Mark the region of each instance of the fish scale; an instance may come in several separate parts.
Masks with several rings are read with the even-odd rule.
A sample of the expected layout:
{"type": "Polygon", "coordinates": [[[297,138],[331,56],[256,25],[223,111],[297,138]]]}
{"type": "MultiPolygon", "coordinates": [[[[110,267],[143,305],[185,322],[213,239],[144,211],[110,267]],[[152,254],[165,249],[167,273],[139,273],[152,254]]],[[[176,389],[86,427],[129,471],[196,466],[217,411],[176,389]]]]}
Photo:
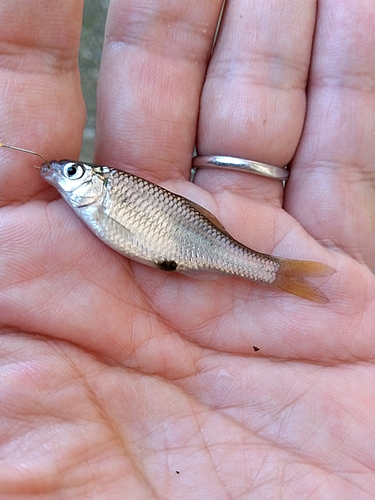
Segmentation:
{"type": "MultiPolygon", "coordinates": [[[[246,277],[250,279],[271,283],[276,279],[276,273],[279,268],[278,262],[274,259],[263,257],[244,247],[236,241],[217,230],[213,223],[196,209],[185,199],[133,175],[111,168],[109,181],[106,187],[108,197],[111,201],[106,207],[106,214],[121,223],[140,240],[147,242],[145,254],[135,255],[141,258],[152,258],[157,266],[160,261],[175,261],[177,265],[176,270],[186,272],[204,270],[209,270],[246,277]],[[204,258],[192,255],[196,247],[200,248],[204,258]]],[[[130,244],[121,250],[126,254],[135,254],[134,248],[130,244]]]]}

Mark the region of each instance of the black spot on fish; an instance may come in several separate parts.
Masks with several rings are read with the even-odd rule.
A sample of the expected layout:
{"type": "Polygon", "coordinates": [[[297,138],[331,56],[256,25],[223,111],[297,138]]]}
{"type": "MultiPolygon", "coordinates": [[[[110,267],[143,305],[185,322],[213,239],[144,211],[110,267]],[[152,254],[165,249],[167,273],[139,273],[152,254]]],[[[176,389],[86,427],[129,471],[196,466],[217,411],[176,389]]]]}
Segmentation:
{"type": "Polygon", "coordinates": [[[258,347],[254,346],[253,345],[253,350],[256,352],[260,350],[258,347]]]}
{"type": "Polygon", "coordinates": [[[157,262],[157,265],[159,269],[166,271],[175,271],[178,265],[175,261],[171,260],[165,260],[163,261],[157,262]]]}

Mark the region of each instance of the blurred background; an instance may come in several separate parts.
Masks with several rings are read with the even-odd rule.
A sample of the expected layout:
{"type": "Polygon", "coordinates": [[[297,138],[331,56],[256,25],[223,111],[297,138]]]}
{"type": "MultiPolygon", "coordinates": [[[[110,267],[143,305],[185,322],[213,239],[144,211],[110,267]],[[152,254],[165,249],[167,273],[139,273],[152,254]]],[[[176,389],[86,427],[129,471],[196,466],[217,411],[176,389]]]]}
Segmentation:
{"type": "Polygon", "coordinates": [[[105,25],[106,16],[109,0],[86,0],[85,2],[79,62],[81,73],[81,80],[87,111],[87,120],[84,134],[81,154],[80,158],[85,161],[92,161],[94,149],[96,105],[96,90],[99,71],[105,25]]]}

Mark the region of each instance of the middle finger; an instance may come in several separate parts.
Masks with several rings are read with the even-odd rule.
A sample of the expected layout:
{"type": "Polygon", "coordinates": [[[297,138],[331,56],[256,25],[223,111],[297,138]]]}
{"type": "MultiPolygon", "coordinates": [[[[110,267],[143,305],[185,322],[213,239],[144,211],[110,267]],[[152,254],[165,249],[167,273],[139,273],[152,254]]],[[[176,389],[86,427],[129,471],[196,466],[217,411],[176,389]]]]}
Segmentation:
{"type": "MultiPolygon", "coordinates": [[[[308,74],[316,11],[316,1],[282,0],[271,0],[260,2],[254,0],[232,1],[228,0],[226,6],[220,31],[208,71],[202,94],[198,136],[198,154],[203,155],[227,155],[245,158],[282,167],[290,161],[295,151],[302,131],[306,107],[305,91],[308,74]]],[[[223,189],[261,199],[266,199],[272,204],[280,206],[282,202],[282,184],[278,181],[258,177],[252,174],[229,171],[203,169],[198,171],[196,182],[212,192],[219,192],[223,189]]]]}
{"type": "Polygon", "coordinates": [[[199,99],[222,0],[160,0],[154,3],[141,0],[111,0],[106,27],[106,34],[98,90],[98,117],[97,124],[96,161],[128,169],[130,165],[141,175],[157,183],[167,179],[187,179],[190,172],[192,152],[194,148],[199,99]]]}

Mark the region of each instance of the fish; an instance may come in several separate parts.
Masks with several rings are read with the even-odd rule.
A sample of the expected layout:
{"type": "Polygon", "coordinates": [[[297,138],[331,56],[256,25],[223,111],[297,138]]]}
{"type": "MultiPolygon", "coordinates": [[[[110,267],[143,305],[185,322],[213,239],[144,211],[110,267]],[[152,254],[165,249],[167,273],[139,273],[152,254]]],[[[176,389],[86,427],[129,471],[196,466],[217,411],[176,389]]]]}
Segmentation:
{"type": "Polygon", "coordinates": [[[49,161],[37,153],[0,143],[1,146],[36,154],[45,160],[40,169],[41,177],[57,189],[61,196],[92,232],[103,242],[117,252],[133,260],[159,269],[165,272],[176,272],[199,278],[215,278],[219,276],[235,276],[271,286],[297,296],[322,304],[327,303],[328,299],[319,288],[311,283],[309,279],[330,277],[336,271],[331,266],[318,262],[289,259],[255,251],[233,238],[214,215],[198,204],[136,175],[108,166],[72,160],[49,161]]]}

